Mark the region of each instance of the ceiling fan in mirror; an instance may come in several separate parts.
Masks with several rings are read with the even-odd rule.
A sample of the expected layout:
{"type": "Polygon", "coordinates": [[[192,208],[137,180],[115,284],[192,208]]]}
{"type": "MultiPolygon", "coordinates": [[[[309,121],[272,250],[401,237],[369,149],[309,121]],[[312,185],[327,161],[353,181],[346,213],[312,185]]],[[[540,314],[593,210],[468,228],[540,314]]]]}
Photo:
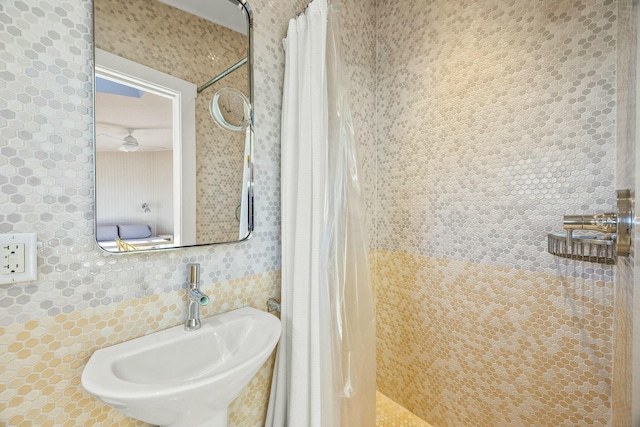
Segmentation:
{"type": "Polygon", "coordinates": [[[173,137],[172,127],[165,124],[171,123],[172,111],[171,101],[167,98],[153,93],[122,81],[117,81],[97,75],[96,82],[97,118],[96,123],[97,145],[98,151],[114,151],[118,150],[123,152],[171,150],[173,146],[173,137]],[[111,139],[105,141],[104,136],[111,139]]]}
{"type": "MultiPolygon", "coordinates": [[[[96,135],[97,139],[98,149],[101,151],[113,151],[117,150],[123,152],[134,152],[140,150],[142,147],[142,151],[159,151],[172,150],[171,146],[152,145],[148,143],[141,144],[138,139],[133,134],[137,132],[152,131],[171,131],[171,128],[164,128],[140,129],[128,128],[124,130],[128,134],[124,137],[117,135],[118,132],[114,135],[106,133],[101,133],[96,135]],[[113,141],[113,142],[108,145],[100,137],[106,137],[113,141]],[[116,149],[116,140],[119,145],[116,149]]],[[[145,140],[149,140],[148,136],[145,140]]]]}
{"type": "Polygon", "coordinates": [[[119,151],[127,152],[131,152],[136,151],[139,149],[139,144],[136,138],[132,136],[133,130],[134,129],[128,129],[128,136],[126,136],[123,140],[123,142],[119,149],[119,151]]]}

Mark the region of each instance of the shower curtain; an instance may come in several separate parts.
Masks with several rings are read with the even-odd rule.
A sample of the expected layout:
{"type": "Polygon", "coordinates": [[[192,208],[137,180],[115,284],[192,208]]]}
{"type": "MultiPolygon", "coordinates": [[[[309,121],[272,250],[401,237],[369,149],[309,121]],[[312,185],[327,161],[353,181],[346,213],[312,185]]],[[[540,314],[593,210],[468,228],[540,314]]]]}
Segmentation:
{"type": "Polygon", "coordinates": [[[373,305],[369,271],[364,200],[361,187],[357,151],[343,70],[338,6],[327,4],[327,0],[313,0],[303,15],[289,22],[287,37],[284,41],[286,62],[283,98],[281,155],[282,169],[282,332],[274,373],[266,427],[375,427],[375,331],[373,305]]]}

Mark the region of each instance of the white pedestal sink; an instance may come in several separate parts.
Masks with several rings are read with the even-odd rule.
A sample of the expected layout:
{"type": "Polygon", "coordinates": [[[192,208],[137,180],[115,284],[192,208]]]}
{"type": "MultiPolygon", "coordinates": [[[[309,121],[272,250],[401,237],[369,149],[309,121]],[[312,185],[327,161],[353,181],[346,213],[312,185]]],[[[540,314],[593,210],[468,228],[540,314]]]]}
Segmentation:
{"type": "Polygon", "coordinates": [[[227,427],[227,407],[240,393],[270,355],[279,339],[281,328],[280,321],[273,315],[251,308],[243,308],[202,320],[202,327],[195,331],[185,331],[182,325],[99,350],[93,354],[83,372],[81,380],[83,387],[90,393],[127,416],[155,425],[173,427],[227,427]]]}

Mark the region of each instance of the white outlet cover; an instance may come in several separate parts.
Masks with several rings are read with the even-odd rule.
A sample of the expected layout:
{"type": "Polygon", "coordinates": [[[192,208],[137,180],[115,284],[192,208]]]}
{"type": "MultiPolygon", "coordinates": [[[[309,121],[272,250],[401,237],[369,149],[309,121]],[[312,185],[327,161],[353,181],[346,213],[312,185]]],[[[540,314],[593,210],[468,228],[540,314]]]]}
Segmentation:
{"type": "Polygon", "coordinates": [[[37,279],[37,233],[8,233],[4,234],[0,234],[0,245],[5,244],[12,244],[21,243],[25,245],[24,250],[24,272],[16,273],[2,274],[0,271],[0,284],[9,284],[27,282],[33,281],[37,279]]]}

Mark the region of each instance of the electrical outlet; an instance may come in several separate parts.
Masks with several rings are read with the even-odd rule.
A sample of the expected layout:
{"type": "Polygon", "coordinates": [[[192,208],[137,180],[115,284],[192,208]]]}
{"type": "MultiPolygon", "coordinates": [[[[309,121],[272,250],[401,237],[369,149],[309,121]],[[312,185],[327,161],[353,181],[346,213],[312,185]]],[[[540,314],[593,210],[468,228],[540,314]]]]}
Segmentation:
{"type": "Polygon", "coordinates": [[[0,284],[7,284],[25,282],[36,280],[37,276],[37,237],[36,233],[22,233],[20,234],[0,234],[0,284]]]}
{"type": "Polygon", "coordinates": [[[24,273],[25,269],[25,243],[11,243],[9,244],[3,244],[0,248],[0,273],[5,275],[10,274],[24,273]]]}

